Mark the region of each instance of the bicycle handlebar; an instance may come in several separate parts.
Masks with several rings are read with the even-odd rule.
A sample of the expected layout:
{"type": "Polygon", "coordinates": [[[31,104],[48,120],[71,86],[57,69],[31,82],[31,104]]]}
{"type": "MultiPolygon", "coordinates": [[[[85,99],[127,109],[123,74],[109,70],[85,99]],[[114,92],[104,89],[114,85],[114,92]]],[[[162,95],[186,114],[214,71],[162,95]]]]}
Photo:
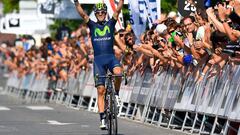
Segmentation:
{"type": "Polygon", "coordinates": [[[121,75],[113,75],[112,73],[108,73],[108,74],[104,76],[99,76],[97,73],[95,77],[97,78],[95,79],[102,78],[109,78],[116,77],[120,77],[124,78],[125,83],[123,84],[127,85],[128,81],[127,83],[127,74],[125,72],[121,75]]]}

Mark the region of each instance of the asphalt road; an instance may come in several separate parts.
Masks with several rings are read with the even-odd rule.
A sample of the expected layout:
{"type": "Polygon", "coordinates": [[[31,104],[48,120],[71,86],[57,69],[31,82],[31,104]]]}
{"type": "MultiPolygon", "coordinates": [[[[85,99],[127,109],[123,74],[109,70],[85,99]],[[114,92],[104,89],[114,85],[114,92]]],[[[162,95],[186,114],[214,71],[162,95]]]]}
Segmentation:
{"type": "MultiPolygon", "coordinates": [[[[51,103],[53,104],[44,104],[46,103],[38,104],[24,104],[23,100],[12,97],[13,96],[5,95],[2,91],[3,86],[5,83],[4,79],[0,74],[0,135],[106,135],[107,133],[106,131],[102,131],[98,128],[99,124],[99,118],[98,114],[90,112],[83,110],[77,110],[70,108],[68,108],[62,105],[51,103]]],[[[180,132],[147,125],[139,123],[124,119],[119,119],[119,135],[183,135],[185,134],[180,132]]]]}

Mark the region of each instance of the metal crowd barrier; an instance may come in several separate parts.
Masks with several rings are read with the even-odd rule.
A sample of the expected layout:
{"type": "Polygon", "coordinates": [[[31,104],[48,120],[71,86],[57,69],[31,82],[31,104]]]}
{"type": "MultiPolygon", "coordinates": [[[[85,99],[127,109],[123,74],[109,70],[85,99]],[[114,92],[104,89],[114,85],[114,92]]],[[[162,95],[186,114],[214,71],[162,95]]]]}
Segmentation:
{"type": "MultiPolygon", "coordinates": [[[[240,135],[239,129],[240,113],[240,102],[239,98],[240,92],[240,66],[233,67],[227,64],[220,75],[207,79],[207,74],[201,83],[196,83],[194,80],[194,76],[190,75],[186,80],[182,80],[181,74],[171,69],[167,71],[160,69],[156,76],[153,78],[150,68],[142,75],[137,71],[129,80],[127,86],[123,85],[121,86],[120,97],[122,99],[122,103],[118,116],[140,121],[149,124],[168,128],[172,128],[190,133],[209,134],[221,134],[225,135],[232,134],[240,135]]],[[[92,69],[91,67],[89,71],[82,71],[75,77],[69,77],[67,83],[60,80],[56,81],[56,87],[49,98],[48,81],[46,75],[42,74],[38,75],[38,77],[34,74],[29,74],[19,79],[16,72],[13,72],[9,78],[7,84],[7,91],[12,95],[23,98],[29,102],[48,101],[66,105],[66,106],[85,109],[89,111],[97,112],[97,92],[94,86],[94,81],[92,69]]]]}
{"type": "Polygon", "coordinates": [[[28,102],[35,103],[45,101],[46,97],[48,82],[47,76],[45,74],[41,74],[37,75],[34,73],[30,73],[20,78],[19,76],[18,78],[18,73],[15,71],[11,73],[8,79],[7,84],[5,90],[5,92],[15,97],[17,97],[23,99],[28,102]]]}

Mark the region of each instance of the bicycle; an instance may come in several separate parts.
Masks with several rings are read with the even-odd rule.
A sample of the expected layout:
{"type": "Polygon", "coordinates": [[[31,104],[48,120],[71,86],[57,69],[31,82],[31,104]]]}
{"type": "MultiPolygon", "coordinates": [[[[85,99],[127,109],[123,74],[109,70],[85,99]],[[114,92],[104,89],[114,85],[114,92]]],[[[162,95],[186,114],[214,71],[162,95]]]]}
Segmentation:
{"type": "Polygon", "coordinates": [[[110,73],[109,72],[106,76],[102,76],[96,75],[96,79],[101,78],[106,78],[105,88],[106,88],[105,96],[104,100],[105,104],[104,108],[106,117],[106,122],[108,133],[110,135],[117,135],[118,131],[118,123],[117,121],[118,109],[115,96],[115,90],[113,86],[113,82],[114,78],[119,77],[124,77],[125,83],[126,86],[127,84],[127,80],[125,72],[123,75],[114,75],[110,73]]]}

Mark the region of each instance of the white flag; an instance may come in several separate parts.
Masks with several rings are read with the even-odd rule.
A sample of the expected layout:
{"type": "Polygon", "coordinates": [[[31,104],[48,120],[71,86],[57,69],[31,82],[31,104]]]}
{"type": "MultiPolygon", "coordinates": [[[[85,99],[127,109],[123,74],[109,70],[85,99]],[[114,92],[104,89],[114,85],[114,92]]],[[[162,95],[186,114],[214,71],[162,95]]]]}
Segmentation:
{"type": "MultiPolygon", "coordinates": [[[[112,17],[117,8],[118,2],[120,0],[104,0],[104,3],[107,5],[108,9],[109,16],[111,16],[112,17]]],[[[122,11],[119,15],[119,16],[116,26],[115,25],[116,30],[122,29],[123,27],[123,18],[122,11]]]]}
{"type": "Polygon", "coordinates": [[[145,4],[144,0],[129,0],[130,19],[130,22],[132,26],[132,28],[137,38],[137,41],[135,42],[139,43],[139,39],[141,34],[145,31],[146,25],[146,16],[147,18],[145,4]]]}
{"type": "Polygon", "coordinates": [[[160,0],[145,0],[146,4],[146,8],[148,13],[147,17],[148,16],[149,27],[151,28],[153,23],[158,19],[160,18],[161,13],[160,9],[161,10],[160,6],[161,8],[160,2],[161,4],[160,0]]]}

